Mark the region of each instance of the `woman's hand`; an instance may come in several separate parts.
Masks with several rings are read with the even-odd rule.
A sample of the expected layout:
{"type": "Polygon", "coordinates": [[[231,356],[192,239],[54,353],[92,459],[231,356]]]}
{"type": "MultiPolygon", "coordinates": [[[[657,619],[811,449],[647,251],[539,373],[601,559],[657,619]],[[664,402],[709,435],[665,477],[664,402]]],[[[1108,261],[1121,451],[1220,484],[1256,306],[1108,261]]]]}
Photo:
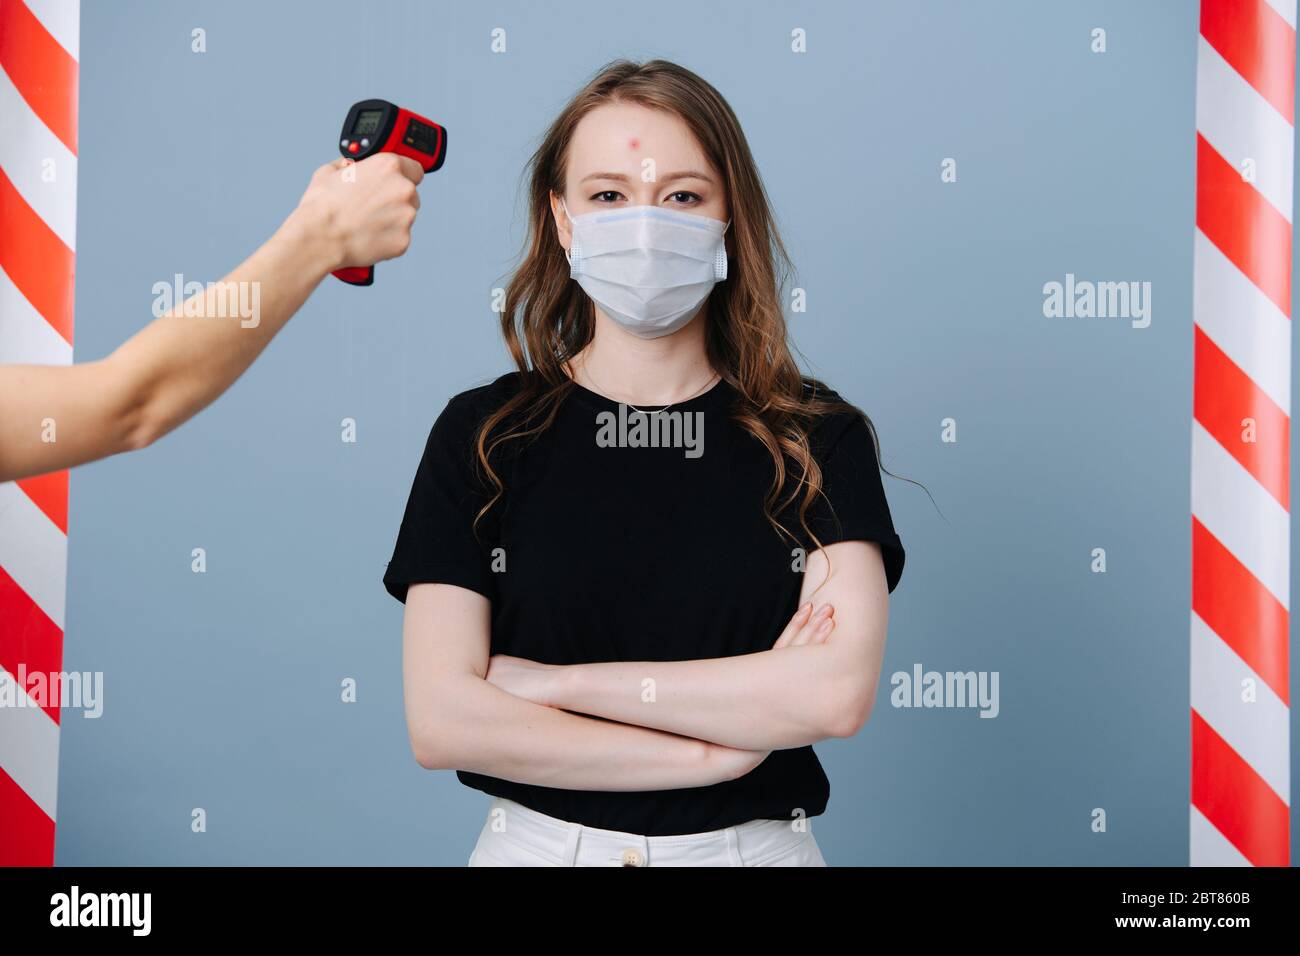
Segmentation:
{"type": "Polygon", "coordinates": [[[342,157],[317,169],[290,220],[299,221],[312,236],[322,243],[329,261],[329,269],[366,266],[402,255],[409,247],[412,227],[420,202],[416,187],[425,176],[420,164],[409,158],[390,153],[378,153],[357,162],[342,157]]]}
{"type": "Polygon", "coordinates": [[[824,643],[829,637],[834,628],[834,608],[829,603],[823,604],[814,613],[812,602],[801,605],[773,646],[773,649],[794,646],[824,643]]]}
{"type": "Polygon", "coordinates": [[[554,706],[550,692],[554,685],[554,679],[562,665],[551,665],[502,654],[490,656],[488,669],[485,680],[514,696],[545,706],[554,706]]]}

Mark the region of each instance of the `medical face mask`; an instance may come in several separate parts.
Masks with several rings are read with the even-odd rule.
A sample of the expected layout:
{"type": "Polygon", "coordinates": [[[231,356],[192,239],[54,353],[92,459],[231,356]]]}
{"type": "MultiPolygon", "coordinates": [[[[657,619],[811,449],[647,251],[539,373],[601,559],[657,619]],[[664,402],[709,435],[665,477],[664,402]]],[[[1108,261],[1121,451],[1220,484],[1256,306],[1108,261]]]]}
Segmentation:
{"type": "Polygon", "coordinates": [[[572,225],[572,242],[567,254],[571,275],[608,316],[640,338],[657,338],[678,331],[692,319],[716,282],[727,277],[727,260],[723,237],[730,223],[654,206],[633,206],[572,216],[562,200],[563,208],[572,225]]]}

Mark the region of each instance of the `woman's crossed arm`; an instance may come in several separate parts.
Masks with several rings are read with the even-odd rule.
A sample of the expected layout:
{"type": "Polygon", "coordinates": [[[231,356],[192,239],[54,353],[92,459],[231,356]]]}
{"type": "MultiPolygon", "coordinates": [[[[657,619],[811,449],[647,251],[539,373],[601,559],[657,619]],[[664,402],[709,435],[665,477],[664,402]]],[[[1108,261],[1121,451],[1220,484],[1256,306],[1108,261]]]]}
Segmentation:
{"type": "Polygon", "coordinates": [[[854,736],[869,717],[880,677],[888,620],[888,591],[880,545],[865,541],[844,541],[813,553],[807,563],[800,611],[770,650],[732,657],[670,662],[617,662],[550,666],[513,657],[493,656],[488,680],[514,695],[561,710],[582,713],[747,750],[767,751],[802,746],[830,737],[854,736]],[[832,573],[825,584],[828,554],[832,573]]]}
{"type": "Polygon", "coordinates": [[[447,584],[414,584],[409,587],[404,615],[403,662],[405,708],[411,744],[416,760],[425,768],[465,770],[519,782],[566,789],[632,791],[699,787],[744,776],[766,757],[768,751],[751,752],[657,730],[578,715],[524,700],[486,681],[489,658],[490,605],[487,599],[471,590],[447,584]]]}

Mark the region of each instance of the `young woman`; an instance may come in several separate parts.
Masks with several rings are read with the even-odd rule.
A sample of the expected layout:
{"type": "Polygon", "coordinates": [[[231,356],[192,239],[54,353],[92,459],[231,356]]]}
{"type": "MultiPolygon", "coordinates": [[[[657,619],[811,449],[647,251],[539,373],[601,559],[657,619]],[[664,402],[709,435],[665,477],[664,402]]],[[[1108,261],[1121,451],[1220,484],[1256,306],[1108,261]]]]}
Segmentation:
{"type": "Polygon", "coordinates": [[[752,156],[733,112],[715,88],[682,67],[659,60],[606,66],[562,111],[531,160],[530,233],[525,256],[507,291],[501,328],[518,370],[454,397],[431,427],[384,583],[404,603],[404,689],[411,745],[421,766],[457,770],[460,781],[494,797],[470,865],[825,865],[808,820],[826,808],[829,786],[811,744],[856,733],[870,714],[882,662],[890,594],[905,560],[883,491],[874,432],[865,416],[823,385],[801,376],[787,346],[777,266],[788,266],[752,156]]]}

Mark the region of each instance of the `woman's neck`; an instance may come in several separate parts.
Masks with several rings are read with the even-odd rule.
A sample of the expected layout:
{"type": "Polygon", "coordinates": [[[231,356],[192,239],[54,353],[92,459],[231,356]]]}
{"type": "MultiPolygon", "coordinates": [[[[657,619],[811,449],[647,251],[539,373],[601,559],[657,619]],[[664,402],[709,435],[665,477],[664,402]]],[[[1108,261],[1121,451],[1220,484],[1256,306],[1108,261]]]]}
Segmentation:
{"type": "Polygon", "coordinates": [[[597,311],[593,340],[573,359],[569,373],[581,385],[613,400],[632,405],[667,405],[686,400],[705,389],[713,380],[715,374],[708,360],[704,334],[707,317],[702,310],[700,315],[679,331],[657,339],[644,339],[627,332],[597,311]]]}

